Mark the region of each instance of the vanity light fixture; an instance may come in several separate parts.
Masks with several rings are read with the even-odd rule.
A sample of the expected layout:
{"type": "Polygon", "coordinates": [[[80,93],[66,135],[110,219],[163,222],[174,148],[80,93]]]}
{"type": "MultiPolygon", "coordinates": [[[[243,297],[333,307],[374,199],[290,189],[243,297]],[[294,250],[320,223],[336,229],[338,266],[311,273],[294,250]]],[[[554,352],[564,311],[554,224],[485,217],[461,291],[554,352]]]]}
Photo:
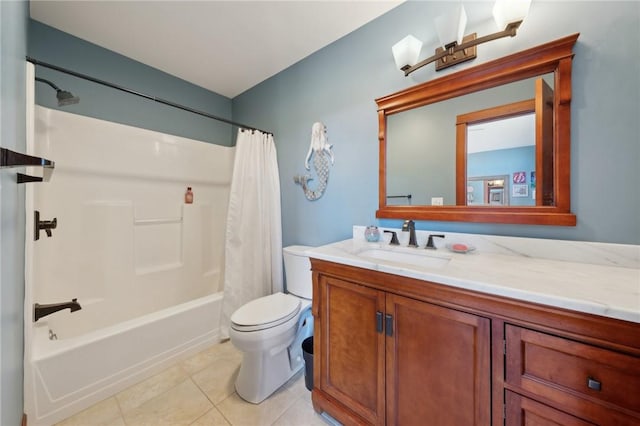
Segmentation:
{"type": "Polygon", "coordinates": [[[459,63],[477,58],[477,45],[509,36],[514,37],[519,27],[529,11],[531,0],[496,0],[493,10],[493,17],[500,31],[478,38],[476,33],[463,36],[467,21],[466,13],[462,2],[452,11],[435,19],[436,28],[441,46],[437,48],[433,56],[418,62],[422,42],[410,34],[392,47],[395,63],[406,76],[432,62],[436,62],[436,72],[459,63]]]}

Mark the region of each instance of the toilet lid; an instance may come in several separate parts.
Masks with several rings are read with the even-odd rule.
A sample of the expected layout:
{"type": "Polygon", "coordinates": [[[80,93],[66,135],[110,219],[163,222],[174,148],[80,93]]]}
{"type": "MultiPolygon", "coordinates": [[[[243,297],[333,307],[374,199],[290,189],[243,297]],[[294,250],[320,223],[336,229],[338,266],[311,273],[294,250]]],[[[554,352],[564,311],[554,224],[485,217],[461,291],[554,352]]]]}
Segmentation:
{"type": "Polygon", "coordinates": [[[267,296],[256,299],[244,305],[234,312],[231,317],[232,327],[237,330],[244,331],[255,331],[264,329],[274,327],[287,321],[299,313],[301,301],[297,297],[279,292],[267,296]]]}

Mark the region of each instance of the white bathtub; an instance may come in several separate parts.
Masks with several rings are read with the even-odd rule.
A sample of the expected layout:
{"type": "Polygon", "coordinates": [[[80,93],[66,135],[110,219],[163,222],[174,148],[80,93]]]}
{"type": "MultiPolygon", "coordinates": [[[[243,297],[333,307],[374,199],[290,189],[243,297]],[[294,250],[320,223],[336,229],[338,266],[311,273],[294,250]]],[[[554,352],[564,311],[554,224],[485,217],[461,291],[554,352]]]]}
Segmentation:
{"type": "Polygon", "coordinates": [[[177,361],[219,342],[219,323],[222,294],[221,292],[86,334],[66,339],[59,336],[57,340],[50,340],[49,329],[60,335],[64,335],[64,329],[56,330],[55,321],[39,321],[32,336],[31,359],[25,366],[25,384],[29,382],[31,386],[25,386],[25,391],[30,393],[26,400],[29,425],[50,425],[74,414],[152,375],[177,361]]]}
{"type": "MultiPolygon", "coordinates": [[[[26,219],[25,240],[25,326],[24,399],[29,425],[51,425],[158,372],[173,363],[218,342],[221,305],[225,222],[233,160],[233,149],[39,107],[33,109],[35,128],[27,134],[27,153],[56,161],[50,182],[28,184],[25,190],[26,219]],[[67,302],[76,297],[83,309],[71,313],[66,309],[33,321],[33,305],[67,302]],[[42,221],[57,218],[57,227],[49,238],[43,233],[34,241],[34,211],[40,211],[42,221]],[[183,203],[186,186],[194,187],[195,199],[191,205],[183,203]]],[[[37,174],[42,171],[28,169],[27,174],[37,174]]]]}

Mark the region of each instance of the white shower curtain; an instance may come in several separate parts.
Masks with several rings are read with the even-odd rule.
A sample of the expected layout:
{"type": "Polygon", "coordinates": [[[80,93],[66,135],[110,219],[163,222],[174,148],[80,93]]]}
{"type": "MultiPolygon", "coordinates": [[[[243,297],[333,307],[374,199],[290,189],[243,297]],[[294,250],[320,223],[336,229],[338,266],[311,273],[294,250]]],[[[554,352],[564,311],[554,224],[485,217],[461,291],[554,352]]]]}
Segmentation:
{"type": "Polygon", "coordinates": [[[229,338],[228,329],[232,313],[241,306],[251,300],[283,290],[282,235],[279,174],[274,140],[272,135],[256,131],[238,130],[234,167],[232,176],[225,242],[224,294],[220,329],[222,338],[229,338]]]}

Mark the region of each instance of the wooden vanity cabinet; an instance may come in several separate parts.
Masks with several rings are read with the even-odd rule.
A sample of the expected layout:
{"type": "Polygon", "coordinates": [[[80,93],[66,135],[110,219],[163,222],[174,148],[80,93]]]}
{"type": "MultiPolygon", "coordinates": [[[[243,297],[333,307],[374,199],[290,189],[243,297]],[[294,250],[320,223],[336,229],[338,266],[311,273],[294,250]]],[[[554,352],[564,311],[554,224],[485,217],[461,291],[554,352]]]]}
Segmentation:
{"type": "Polygon", "coordinates": [[[325,411],[343,424],[446,426],[595,425],[640,425],[640,325],[633,323],[501,297],[316,259],[312,259],[314,334],[314,386],[312,398],[315,411],[325,411]]]}
{"type": "Polygon", "coordinates": [[[384,424],[385,410],[385,379],[384,375],[385,357],[385,336],[377,330],[376,321],[383,321],[377,314],[385,310],[385,300],[383,292],[336,278],[320,276],[320,293],[312,296],[319,299],[322,319],[314,331],[314,386],[320,388],[330,397],[349,407],[354,413],[369,424],[384,424]],[[321,365],[315,369],[317,359],[321,365]]]}
{"type": "Polygon", "coordinates": [[[386,299],[385,321],[386,346],[386,425],[490,425],[490,321],[485,318],[387,292],[386,299]]]}
{"type": "Polygon", "coordinates": [[[512,426],[532,425],[547,426],[555,425],[560,426],[593,426],[596,424],[585,421],[573,416],[510,391],[505,391],[505,424],[512,426]]]}
{"type": "Polygon", "coordinates": [[[344,424],[403,425],[490,425],[490,321],[486,318],[435,305],[371,287],[365,284],[375,278],[364,272],[359,278],[345,278],[317,273],[314,280],[315,333],[314,340],[314,404],[319,411],[326,411],[344,424]]]}
{"type": "MultiPolygon", "coordinates": [[[[506,344],[506,359],[505,384],[511,389],[529,394],[534,398],[552,401],[561,406],[565,411],[583,415],[593,422],[586,424],[619,425],[640,425],[640,361],[637,356],[632,356],[592,345],[513,325],[507,324],[505,328],[506,344]]],[[[527,424],[510,420],[509,425],[527,424]]]]}

